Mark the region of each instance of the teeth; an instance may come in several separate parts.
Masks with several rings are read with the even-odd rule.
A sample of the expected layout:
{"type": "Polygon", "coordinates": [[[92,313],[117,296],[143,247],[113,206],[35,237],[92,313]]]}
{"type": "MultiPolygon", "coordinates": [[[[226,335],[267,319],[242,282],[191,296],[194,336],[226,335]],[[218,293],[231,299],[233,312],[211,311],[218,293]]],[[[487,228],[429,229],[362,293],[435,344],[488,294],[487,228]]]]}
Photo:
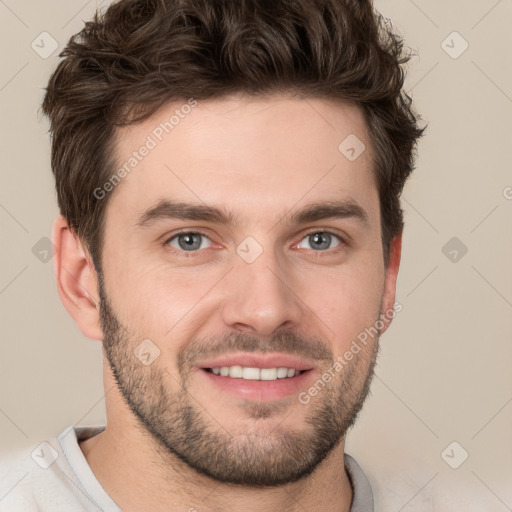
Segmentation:
{"type": "Polygon", "coordinates": [[[277,378],[285,378],[287,377],[288,369],[286,368],[282,368],[282,367],[277,369],[277,378]]]}
{"type": "Polygon", "coordinates": [[[240,378],[248,380],[262,380],[271,381],[279,379],[290,378],[303,373],[299,370],[296,370],[292,368],[281,367],[277,368],[266,368],[244,367],[236,365],[228,367],[227,366],[210,368],[213,374],[223,376],[228,376],[232,378],[240,378]]]}
{"type": "Polygon", "coordinates": [[[248,380],[260,380],[260,369],[258,368],[244,367],[243,370],[242,378],[248,380]]]}
{"type": "Polygon", "coordinates": [[[240,366],[233,366],[229,367],[229,376],[233,378],[242,378],[243,376],[243,368],[240,366]]]}
{"type": "Polygon", "coordinates": [[[277,369],[275,368],[264,368],[266,369],[261,369],[260,374],[261,381],[262,380],[276,380],[277,378],[277,369]]]}

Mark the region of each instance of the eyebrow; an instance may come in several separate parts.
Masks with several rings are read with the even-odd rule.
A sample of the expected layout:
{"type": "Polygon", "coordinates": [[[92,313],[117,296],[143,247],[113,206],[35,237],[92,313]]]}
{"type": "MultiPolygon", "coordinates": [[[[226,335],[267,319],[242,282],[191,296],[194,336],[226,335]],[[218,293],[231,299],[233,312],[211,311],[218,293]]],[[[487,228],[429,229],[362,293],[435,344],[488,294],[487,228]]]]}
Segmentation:
{"type": "MultiPolygon", "coordinates": [[[[155,206],[150,208],[141,215],[136,225],[142,228],[148,227],[158,221],[172,219],[195,221],[202,221],[231,226],[238,226],[242,224],[240,217],[234,213],[223,208],[197,203],[190,203],[167,200],[162,200],[155,206]]],[[[366,211],[358,204],[352,200],[341,201],[337,200],[331,200],[308,204],[297,212],[285,214],[280,218],[279,223],[286,222],[296,225],[327,219],[354,219],[365,227],[369,227],[369,220],[366,211]]]]}

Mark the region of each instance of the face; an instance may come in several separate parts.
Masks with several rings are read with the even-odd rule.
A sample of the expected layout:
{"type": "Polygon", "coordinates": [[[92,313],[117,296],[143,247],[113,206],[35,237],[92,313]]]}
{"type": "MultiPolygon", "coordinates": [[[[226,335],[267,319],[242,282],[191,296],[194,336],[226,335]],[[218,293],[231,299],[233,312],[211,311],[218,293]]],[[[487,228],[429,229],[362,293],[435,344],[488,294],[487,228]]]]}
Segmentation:
{"type": "Polygon", "coordinates": [[[367,395],[378,350],[378,335],[368,339],[351,358],[346,355],[364,330],[375,325],[384,309],[391,308],[389,289],[395,285],[383,263],[378,193],[370,167],[370,144],[360,110],[350,104],[314,99],[303,100],[281,96],[262,99],[234,97],[199,102],[189,109],[186,101],[167,106],[146,122],[123,129],[117,136],[116,155],[121,168],[130,169],[110,193],[106,214],[100,293],[102,327],[107,358],[127,406],[164,454],[173,454],[199,472],[220,481],[257,486],[278,485],[295,481],[311,473],[340,442],[356,417],[367,395]],[[355,160],[347,158],[337,147],[352,133],[367,147],[355,160]]]}

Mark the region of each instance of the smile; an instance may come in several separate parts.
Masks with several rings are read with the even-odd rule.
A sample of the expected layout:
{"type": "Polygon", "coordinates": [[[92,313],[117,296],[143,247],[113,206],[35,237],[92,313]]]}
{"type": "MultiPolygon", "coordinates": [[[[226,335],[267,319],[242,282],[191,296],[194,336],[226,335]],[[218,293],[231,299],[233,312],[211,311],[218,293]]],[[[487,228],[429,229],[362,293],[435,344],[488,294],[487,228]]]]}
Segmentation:
{"type": "Polygon", "coordinates": [[[233,378],[251,380],[274,381],[278,379],[285,379],[292,378],[301,374],[303,371],[294,368],[280,367],[268,368],[244,367],[237,365],[227,366],[208,368],[206,370],[216,375],[233,378]]]}

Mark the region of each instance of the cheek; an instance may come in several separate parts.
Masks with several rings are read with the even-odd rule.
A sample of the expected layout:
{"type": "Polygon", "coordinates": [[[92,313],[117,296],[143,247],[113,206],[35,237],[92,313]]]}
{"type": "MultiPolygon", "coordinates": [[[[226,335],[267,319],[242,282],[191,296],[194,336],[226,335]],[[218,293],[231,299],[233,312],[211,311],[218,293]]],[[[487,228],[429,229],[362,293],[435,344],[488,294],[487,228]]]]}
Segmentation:
{"type": "Polygon", "coordinates": [[[378,318],[383,286],[383,274],[378,271],[378,266],[373,268],[362,266],[348,268],[330,273],[323,281],[320,287],[318,279],[315,286],[307,286],[308,293],[305,302],[328,328],[326,334],[333,339],[333,347],[336,353],[343,352],[360,333],[364,332],[366,328],[373,326],[378,318]]]}
{"type": "Polygon", "coordinates": [[[116,275],[118,281],[115,287],[115,297],[117,301],[119,314],[125,319],[131,328],[141,333],[146,337],[162,341],[172,339],[179,333],[181,339],[189,330],[200,328],[196,321],[191,322],[204,308],[213,287],[219,279],[219,274],[211,270],[195,270],[191,267],[176,268],[170,268],[168,264],[162,263],[150,264],[146,261],[127,266],[116,275]]]}

